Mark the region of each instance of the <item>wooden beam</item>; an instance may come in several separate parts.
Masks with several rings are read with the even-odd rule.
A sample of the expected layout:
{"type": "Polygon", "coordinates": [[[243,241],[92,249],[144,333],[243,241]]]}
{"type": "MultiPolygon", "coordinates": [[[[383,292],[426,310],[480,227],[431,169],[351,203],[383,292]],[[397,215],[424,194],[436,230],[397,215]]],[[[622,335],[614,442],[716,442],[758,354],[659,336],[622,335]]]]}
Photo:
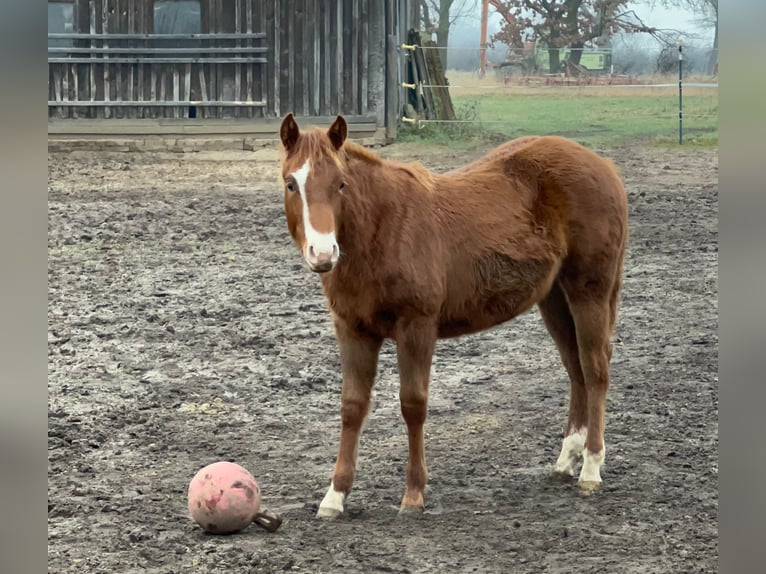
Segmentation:
{"type": "MultiPolygon", "coordinates": [[[[254,134],[273,134],[276,138],[282,118],[260,119],[254,122],[220,119],[203,120],[174,119],[169,118],[140,120],[114,119],[108,121],[100,120],[48,120],[48,135],[58,137],[75,137],[117,135],[149,136],[154,135],[217,135],[230,136],[254,134]]],[[[378,129],[375,117],[357,118],[348,115],[346,118],[351,136],[375,133],[378,129]]],[[[329,127],[336,117],[317,117],[298,118],[301,126],[316,125],[329,127]]]]}
{"type": "Polygon", "coordinates": [[[202,46],[191,48],[163,47],[157,48],[141,47],[137,48],[131,47],[114,48],[100,47],[86,47],[82,48],[70,47],[51,47],[46,50],[50,53],[62,53],[67,54],[71,53],[100,54],[159,54],[212,53],[227,54],[250,53],[268,53],[268,48],[263,46],[257,47],[239,47],[235,46],[229,47],[207,47],[202,46]]]}
{"type": "Polygon", "coordinates": [[[110,57],[106,60],[100,58],[96,59],[83,57],[61,58],[48,58],[48,64],[87,63],[93,64],[116,63],[128,63],[132,64],[141,63],[171,64],[200,63],[250,63],[267,64],[267,58],[261,57],[225,57],[227,58],[215,57],[208,58],[202,57],[153,58],[149,57],[134,56],[136,57],[110,57]]]}
{"type": "Polygon", "coordinates": [[[259,33],[211,33],[189,34],[154,34],[150,33],[140,34],[136,34],[108,33],[104,34],[90,33],[48,33],[48,39],[113,40],[192,40],[196,39],[207,40],[233,40],[262,39],[267,37],[266,33],[257,32],[259,33]]]}
{"type": "Polygon", "coordinates": [[[391,139],[396,139],[399,112],[398,83],[398,69],[397,40],[395,26],[395,0],[385,0],[386,62],[386,113],[385,130],[386,138],[391,139]]]}
{"type": "MultiPolygon", "coordinates": [[[[85,101],[67,101],[65,106],[88,107],[123,107],[140,106],[161,107],[184,106],[207,106],[240,107],[262,107],[266,105],[266,101],[214,100],[181,100],[176,97],[173,100],[163,99],[151,101],[129,100],[85,101]]],[[[60,99],[48,101],[48,107],[62,106],[64,102],[60,99]]],[[[174,87],[174,93],[180,90],[180,85],[178,90],[174,87]]]]}

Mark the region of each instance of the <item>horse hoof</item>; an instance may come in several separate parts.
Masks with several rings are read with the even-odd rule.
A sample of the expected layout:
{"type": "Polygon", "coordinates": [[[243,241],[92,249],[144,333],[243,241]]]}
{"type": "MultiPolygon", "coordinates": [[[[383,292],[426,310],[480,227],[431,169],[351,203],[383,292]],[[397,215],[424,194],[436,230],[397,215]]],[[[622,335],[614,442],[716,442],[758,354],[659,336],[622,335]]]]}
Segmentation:
{"type": "Polygon", "coordinates": [[[595,481],[584,481],[580,480],[578,484],[581,494],[587,496],[592,494],[601,487],[601,482],[595,481]]]}
{"type": "Polygon", "coordinates": [[[343,509],[325,506],[320,506],[316,514],[316,517],[324,519],[335,519],[343,514],[343,509]]]}

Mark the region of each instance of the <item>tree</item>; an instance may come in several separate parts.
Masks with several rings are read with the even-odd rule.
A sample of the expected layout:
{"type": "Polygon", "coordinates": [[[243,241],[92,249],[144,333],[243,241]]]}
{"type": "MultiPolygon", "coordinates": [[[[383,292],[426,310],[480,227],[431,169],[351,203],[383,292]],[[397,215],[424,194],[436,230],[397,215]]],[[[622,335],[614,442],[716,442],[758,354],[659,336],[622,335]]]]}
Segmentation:
{"type": "Polygon", "coordinates": [[[648,26],[638,18],[634,11],[627,8],[630,0],[509,0],[504,3],[514,19],[504,22],[500,31],[491,40],[510,44],[520,36],[530,40],[538,40],[547,45],[549,52],[549,66],[551,73],[561,70],[560,49],[568,46],[571,48],[567,62],[575,66],[579,64],[583,49],[587,46],[605,44],[611,36],[620,31],[632,33],[643,32],[662,37],[663,31],[648,26]]]}
{"type": "Polygon", "coordinates": [[[440,48],[439,53],[443,68],[447,70],[447,51],[450,27],[460,18],[476,12],[477,0],[420,0],[421,17],[426,32],[436,33],[436,45],[440,48]]]}
{"type": "Polygon", "coordinates": [[[687,9],[697,14],[700,23],[708,27],[714,27],[714,35],[713,46],[708,61],[708,73],[713,74],[717,68],[718,58],[718,0],[647,0],[648,5],[652,6],[661,5],[665,7],[675,7],[687,9]]]}

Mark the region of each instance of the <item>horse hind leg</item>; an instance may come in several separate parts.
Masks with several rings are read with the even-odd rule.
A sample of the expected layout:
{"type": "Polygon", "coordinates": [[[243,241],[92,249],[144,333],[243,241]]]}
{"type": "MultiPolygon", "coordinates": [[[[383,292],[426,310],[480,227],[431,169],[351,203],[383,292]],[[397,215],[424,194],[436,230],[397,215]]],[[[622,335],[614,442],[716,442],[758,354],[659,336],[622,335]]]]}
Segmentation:
{"type": "Polygon", "coordinates": [[[582,368],[581,368],[575,323],[561,285],[556,281],[548,295],[538,304],[543,321],[555,343],[570,380],[570,399],[568,416],[560,453],[554,467],[554,476],[570,478],[574,475],[576,466],[582,459],[586,441],[588,416],[586,387],[582,368]]]}
{"type": "Polygon", "coordinates": [[[616,307],[619,290],[619,280],[608,281],[606,286],[601,280],[580,278],[564,284],[570,311],[575,327],[580,364],[584,381],[587,422],[584,438],[583,464],[578,482],[582,490],[587,493],[599,487],[602,481],[600,471],[605,459],[604,429],[606,396],[610,381],[609,367],[612,351],[610,339],[616,315],[616,307]]]}
{"type": "Polygon", "coordinates": [[[408,437],[408,459],[406,471],[406,489],[400,507],[400,514],[418,513],[424,510],[424,491],[428,476],[424,443],[424,424],[426,420],[430,372],[437,334],[435,321],[429,318],[421,318],[407,321],[400,321],[396,334],[397,355],[400,377],[400,401],[402,414],[407,427],[408,437]]]}

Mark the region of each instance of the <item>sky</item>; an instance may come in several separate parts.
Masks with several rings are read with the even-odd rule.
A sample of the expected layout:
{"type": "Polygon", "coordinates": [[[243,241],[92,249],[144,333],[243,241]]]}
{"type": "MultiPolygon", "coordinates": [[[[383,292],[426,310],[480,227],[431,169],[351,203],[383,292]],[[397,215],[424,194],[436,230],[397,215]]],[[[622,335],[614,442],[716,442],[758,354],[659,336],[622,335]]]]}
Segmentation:
{"type": "Polygon", "coordinates": [[[698,35],[702,38],[708,39],[712,42],[714,32],[712,28],[710,29],[701,28],[696,21],[699,17],[690,11],[675,8],[671,9],[659,7],[652,9],[643,4],[635,4],[630,6],[642,20],[649,25],[658,28],[668,28],[684,30],[698,35]]]}

